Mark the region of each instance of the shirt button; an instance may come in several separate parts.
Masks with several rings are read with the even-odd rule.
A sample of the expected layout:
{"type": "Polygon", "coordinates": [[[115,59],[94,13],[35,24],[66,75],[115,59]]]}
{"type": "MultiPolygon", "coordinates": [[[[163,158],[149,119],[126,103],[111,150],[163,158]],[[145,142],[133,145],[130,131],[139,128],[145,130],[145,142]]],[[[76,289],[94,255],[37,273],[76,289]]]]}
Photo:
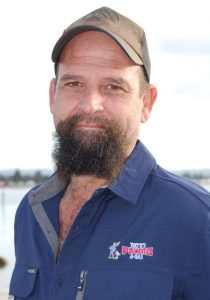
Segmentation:
{"type": "Polygon", "coordinates": [[[78,225],[79,224],[75,225],[74,231],[77,232],[79,230],[80,226],[78,225]]]}
{"type": "Polygon", "coordinates": [[[57,284],[58,282],[58,287],[60,287],[61,288],[63,284],[63,280],[62,279],[58,279],[57,284]]]}

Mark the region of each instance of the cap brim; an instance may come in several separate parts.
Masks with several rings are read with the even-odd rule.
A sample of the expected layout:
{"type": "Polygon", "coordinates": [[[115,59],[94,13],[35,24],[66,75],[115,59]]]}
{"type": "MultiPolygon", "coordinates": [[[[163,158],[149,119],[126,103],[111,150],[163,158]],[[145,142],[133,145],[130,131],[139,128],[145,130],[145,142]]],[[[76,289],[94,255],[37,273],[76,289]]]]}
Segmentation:
{"type": "Polygon", "coordinates": [[[132,47],[124,40],[119,36],[112,32],[106,29],[104,29],[100,27],[89,25],[82,25],[71,28],[72,29],[67,29],[57,42],[53,50],[52,55],[52,61],[56,64],[58,63],[60,55],[63,49],[68,42],[75,36],[80,33],[88,31],[98,31],[103,32],[110,36],[122,49],[134,63],[139,65],[143,65],[142,59],[140,57],[132,47]]]}

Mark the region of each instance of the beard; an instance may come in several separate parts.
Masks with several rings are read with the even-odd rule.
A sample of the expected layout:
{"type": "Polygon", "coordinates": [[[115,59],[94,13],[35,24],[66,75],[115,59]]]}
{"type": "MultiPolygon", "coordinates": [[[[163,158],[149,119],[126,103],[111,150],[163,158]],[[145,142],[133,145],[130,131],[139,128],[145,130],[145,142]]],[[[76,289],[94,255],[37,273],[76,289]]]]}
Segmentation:
{"type": "Polygon", "coordinates": [[[63,121],[60,121],[56,128],[56,131],[54,135],[54,147],[52,156],[55,164],[58,176],[63,180],[70,181],[72,175],[93,175],[99,178],[104,178],[112,181],[120,172],[122,170],[126,157],[126,151],[127,145],[126,136],[121,127],[116,121],[107,119],[101,116],[92,116],[82,113],[74,116],[63,121]],[[100,130],[83,130],[75,126],[81,122],[91,123],[93,123],[100,127],[100,130]]]}

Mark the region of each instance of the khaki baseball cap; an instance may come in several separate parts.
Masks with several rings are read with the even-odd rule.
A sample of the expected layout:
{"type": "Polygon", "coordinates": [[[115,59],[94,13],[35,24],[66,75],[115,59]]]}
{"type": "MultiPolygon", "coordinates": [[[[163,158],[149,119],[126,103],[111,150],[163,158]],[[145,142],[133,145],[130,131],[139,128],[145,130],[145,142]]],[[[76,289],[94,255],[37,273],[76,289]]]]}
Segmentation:
{"type": "Polygon", "coordinates": [[[52,60],[55,64],[55,73],[57,70],[57,65],[59,61],[60,54],[65,46],[73,37],[82,32],[89,31],[100,31],[105,33],[111,37],[124,51],[133,62],[143,67],[149,83],[150,77],[151,65],[149,55],[147,43],[145,33],[143,29],[138,25],[130,19],[107,7],[102,7],[84,16],[73,23],[68,27],[64,31],[62,35],[56,43],[52,52],[52,60]]]}

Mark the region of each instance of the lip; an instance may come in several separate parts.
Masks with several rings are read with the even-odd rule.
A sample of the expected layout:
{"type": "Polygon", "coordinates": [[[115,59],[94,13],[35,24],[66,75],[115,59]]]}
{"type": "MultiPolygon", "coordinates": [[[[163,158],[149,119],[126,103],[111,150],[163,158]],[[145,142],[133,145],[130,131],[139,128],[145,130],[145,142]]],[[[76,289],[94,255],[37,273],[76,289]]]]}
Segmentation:
{"type": "Polygon", "coordinates": [[[89,130],[102,130],[104,129],[100,126],[96,124],[92,123],[79,123],[81,124],[77,124],[75,127],[80,129],[89,130]]]}

